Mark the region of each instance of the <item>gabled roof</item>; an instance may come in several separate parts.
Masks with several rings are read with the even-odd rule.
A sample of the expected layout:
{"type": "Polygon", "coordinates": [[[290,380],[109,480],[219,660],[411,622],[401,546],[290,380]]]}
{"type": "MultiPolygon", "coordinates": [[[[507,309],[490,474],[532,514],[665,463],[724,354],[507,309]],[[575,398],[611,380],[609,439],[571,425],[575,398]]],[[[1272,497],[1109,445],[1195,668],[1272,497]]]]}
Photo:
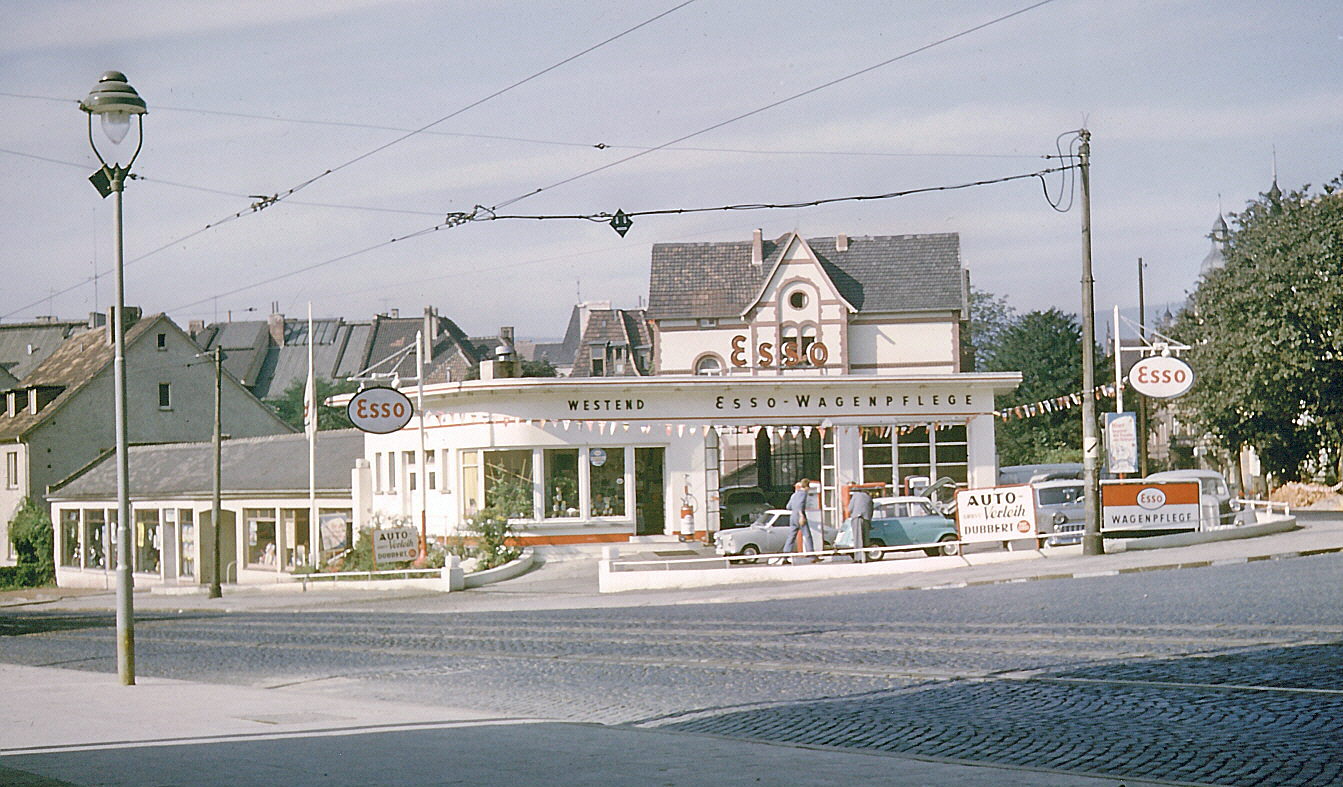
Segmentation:
{"type": "MultiPolygon", "coordinates": [[[[12,439],[20,437],[50,416],[87,384],[102,370],[112,364],[114,348],[107,338],[108,330],[106,326],[75,333],[22,380],[23,387],[57,389],[61,392],[45,407],[35,414],[22,409],[14,416],[0,418],[0,439],[12,439]]],[[[160,322],[172,324],[162,313],[141,318],[127,329],[125,343],[130,346],[148,333],[160,322]]]]}
{"type": "Polygon", "coordinates": [[[595,347],[619,346],[628,348],[626,371],[627,376],[639,376],[647,373],[646,369],[639,368],[639,358],[633,350],[651,348],[651,333],[643,310],[600,309],[588,311],[587,324],[573,359],[573,376],[588,376],[595,347]]]}
{"type": "MultiPolygon", "coordinates": [[[[768,267],[768,271],[762,278],[760,284],[754,297],[743,307],[741,316],[746,317],[747,313],[761,303],[784,260],[794,245],[800,245],[808,251],[808,256],[814,258],[819,264],[819,259],[808,243],[795,233],[790,233],[776,242],[776,247],[771,255],[772,262],[768,267]]],[[[845,306],[851,311],[858,311],[855,306],[844,298],[845,306]]],[[[829,279],[828,272],[822,264],[822,275],[829,279]]],[[[843,293],[836,287],[837,291],[843,299],[843,293]]],[[[834,281],[830,282],[834,286],[834,281]]]]}
{"type": "MultiPolygon", "coordinates": [[[[835,237],[815,238],[806,241],[842,297],[860,313],[871,312],[959,311],[963,309],[963,277],[957,233],[919,235],[849,237],[847,251],[838,251],[835,237]]],[[[654,244],[652,252],[648,314],[650,319],[737,318],[747,310],[778,263],[792,232],[772,241],[762,241],[763,265],[752,264],[752,241],[717,243],[654,244]]]]}
{"type": "MultiPolygon", "coordinates": [[[[308,492],[308,450],[306,434],[292,433],[223,441],[221,448],[221,475],[223,488],[229,496],[308,492]]],[[[138,499],[183,496],[209,496],[213,490],[213,444],[206,442],[132,446],[128,453],[131,495],[138,499]]],[[[351,489],[351,467],[363,456],[364,434],[356,429],[317,432],[316,485],[319,492],[348,494],[351,489]]],[[[51,499],[108,499],[117,494],[115,457],[110,454],[73,477],[52,487],[51,499]]]]}
{"type": "Polygon", "coordinates": [[[88,323],[73,321],[42,320],[35,322],[0,324],[0,368],[20,381],[63,344],[67,338],[77,332],[88,328],[88,323]]]}

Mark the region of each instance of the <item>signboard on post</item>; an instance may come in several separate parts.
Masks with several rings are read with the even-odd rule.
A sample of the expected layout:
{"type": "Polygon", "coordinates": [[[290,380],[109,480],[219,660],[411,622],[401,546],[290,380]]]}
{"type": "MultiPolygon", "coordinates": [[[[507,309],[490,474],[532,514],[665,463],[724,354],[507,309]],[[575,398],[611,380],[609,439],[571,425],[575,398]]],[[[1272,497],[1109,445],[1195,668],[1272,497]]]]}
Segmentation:
{"type": "Polygon", "coordinates": [[[419,542],[419,531],[413,527],[392,527],[394,528],[378,529],[373,531],[374,558],[377,563],[414,560],[418,556],[419,542]]]}
{"type": "Polygon", "coordinates": [[[1104,482],[1101,489],[1102,513],[1102,530],[1109,531],[1183,531],[1198,529],[1200,510],[1199,484],[1195,481],[1164,483],[1138,481],[1104,482]]]}
{"type": "Polygon", "coordinates": [[[1105,413],[1105,443],[1107,454],[1107,465],[1110,472],[1117,475],[1138,473],[1138,429],[1136,413],[1131,412],[1105,413]]]}
{"type": "Polygon", "coordinates": [[[414,410],[412,403],[405,395],[395,389],[383,387],[374,387],[362,390],[353,397],[347,405],[347,415],[354,426],[365,432],[384,434],[397,431],[406,425],[412,417],[414,410]]]}
{"type": "Polygon", "coordinates": [[[1005,541],[1037,537],[1034,489],[1028,484],[980,489],[960,490],[956,492],[956,514],[960,541],[967,542],[1005,541]]]}
{"type": "Polygon", "coordinates": [[[1194,372],[1188,364],[1176,357],[1156,355],[1144,358],[1135,363],[1129,372],[1129,383],[1134,390],[1144,395],[1155,398],[1174,398],[1186,393],[1193,385],[1195,378],[1194,372]]]}

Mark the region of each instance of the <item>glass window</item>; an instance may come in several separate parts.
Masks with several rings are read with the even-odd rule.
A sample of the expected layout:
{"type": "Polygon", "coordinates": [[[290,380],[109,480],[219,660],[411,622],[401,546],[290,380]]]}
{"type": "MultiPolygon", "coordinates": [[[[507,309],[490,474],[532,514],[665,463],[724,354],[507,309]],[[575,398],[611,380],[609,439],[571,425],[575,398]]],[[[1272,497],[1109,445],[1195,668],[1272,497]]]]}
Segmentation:
{"type": "Polygon", "coordinates": [[[158,384],[158,400],[160,409],[171,409],[172,404],[171,389],[171,383],[162,382],[158,384]]]}
{"type": "Polygon", "coordinates": [[[6,486],[10,489],[15,489],[19,488],[18,451],[9,451],[6,455],[6,486]]]}
{"type": "Polygon", "coordinates": [[[473,516],[480,508],[481,483],[480,468],[480,451],[461,451],[461,482],[463,515],[467,517],[473,516]]]}
{"type": "Polygon", "coordinates": [[[437,489],[437,468],[435,463],[436,455],[434,449],[427,449],[425,452],[425,463],[427,478],[427,489],[432,490],[437,489]]]}
{"type": "Polygon", "coordinates": [[[249,565],[271,567],[276,566],[276,529],[275,512],[271,509],[244,509],[244,515],[247,531],[247,561],[249,565]]]}
{"type": "Polygon", "coordinates": [[[881,483],[890,486],[893,481],[893,448],[890,427],[863,427],[861,431],[862,469],[862,483],[881,483]]]}
{"type": "Polygon", "coordinates": [[[590,467],[590,503],[592,516],[622,516],[626,514],[625,497],[625,463],[624,448],[591,448],[588,452],[588,459],[590,467]]]}
{"type": "Polygon", "coordinates": [[[84,509],[85,545],[85,566],[91,568],[109,568],[107,563],[106,544],[110,542],[107,526],[107,517],[105,511],[100,509],[84,509]]]}
{"type": "Polygon", "coordinates": [[[532,473],[532,463],[533,453],[530,449],[489,451],[485,452],[485,485],[484,492],[486,505],[502,509],[510,518],[535,519],[532,473]]]}
{"type": "Polygon", "coordinates": [[[180,573],[185,576],[195,576],[195,568],[196,536],[194,518],[194,511],[190,509],[182,509],[178,511],[180,534],[180,573]]]}
{"type": "Polygon", "coordinates": [[[545,475],[545,515],[552,518],[575,517],[580,516],[579,499],[579,449],[554,449],[544,451],[545,475]]]}
{"type": "Polygon", "coordinates": [[[713,355],[705,355],[697,360],[694,367],[694,373],[698,375],[702,375],[711,376],[723,374],[723,365],[721,360],[717,357],[713,355]]]}
{"type": "Polygon", "coordinates": [[[59,547],[62,566],[79,566],[80,522],[80,510],[63,509],[60,514],[61,526],[61,543],[59,547]]]}
{"type": "Polygon", "coordinates": [[[134,516],[135,533],[134,538],[134,570],[140,572],[154,572],[159,570],[160,549],[159,532],[159,510],[136,510],[134,516]]]}

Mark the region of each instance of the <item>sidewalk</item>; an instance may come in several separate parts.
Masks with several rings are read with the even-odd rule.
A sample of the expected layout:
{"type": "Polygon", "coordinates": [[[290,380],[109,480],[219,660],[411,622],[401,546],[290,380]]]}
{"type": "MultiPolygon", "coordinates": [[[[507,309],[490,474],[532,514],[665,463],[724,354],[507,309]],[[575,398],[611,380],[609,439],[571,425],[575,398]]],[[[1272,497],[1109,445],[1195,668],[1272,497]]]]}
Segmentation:
{"type": "MultiPolygon", "coordinates": [[[[146,785],[332,787],[463,785],[545,785],[549,787],[704,785],[723,787],[842,784],[847,787],[939,785],[973,787],[1117,787],[1118,779],[751,742],[714,737],[536,719],[490,717],[470,711],[379,702],[356,702],[293,690],[268,690],[143,678],[133,687],[118,686],[116,676],[1,664],[0,783],[14,787],[142,787],[146,785]]],[[[1126,785],[1152,784],[1126,778],[1126,785]]]]}

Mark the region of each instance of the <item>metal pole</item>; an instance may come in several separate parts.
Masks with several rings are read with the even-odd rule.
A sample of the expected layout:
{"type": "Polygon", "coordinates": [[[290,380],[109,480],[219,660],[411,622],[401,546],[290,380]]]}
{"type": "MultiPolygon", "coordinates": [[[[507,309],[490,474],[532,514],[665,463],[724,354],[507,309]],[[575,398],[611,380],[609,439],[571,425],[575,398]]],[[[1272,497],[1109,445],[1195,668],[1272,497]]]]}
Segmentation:
{"type": "Polygon", "coordinates": [[[1113,350],[1114,354],[1116,398],[1115,409],[1116,414],[1124,412],[1124,403],[1121,340],[1120,336],[1121,324],[1119,307],[1117,303],[1113,308],[1114,342],[1113,350]]]}
{"type": "Polygon", "coordinates": [[[421,536],[420,541],[420,554],[417,562],[427,562],[428,557],[427,548],[427,511],[428,489],[426,469],[424,403],[424,344],[425,338],[421,330],[416,338],[417,388],[417,398],[416,407],[418,418],[418,438],[419,442],[418,467],[421,506],[420,511],[421,536]]]}
{"type": "Polygon", "coordinates": [[[1090,146],[1090,131],[1084,128],[1080,131],[1079,162],[1082,202],[1083,273],[1082,280],[1083,311],[1082,316],[1083,400],[1082,404],[1084,477],[1086,513],[1083,536],[1083,555],[1099,555],[1104,553],[1100,524],[1099,463],[1100,457],[1096,418],[1095,375],[1094,281],[1092,265],[1089,164],[1090,146]]]}
{"type": "Polygon", "coordinates": [[[222,348],[217,344],[214,350],[215,389],[214,394],[213,451],[213,491],[212,500],[213,564],[212,579],[208,596],[212,598],[222,598],[221,573],[222,560],[220,531],[222,526],[222,418],[221,414],[222,394],[222,348]]]}
{"type": "Polygon", "coordinates": [[[119,677],[122,685],[135,685],[131,509],[129,490],[127,403],[127,381],[125,361],[125,344],[123,252],[123,205],[124,173],[118,168],[104,167],[109,172],[114,198],[114,242],[116,303],[113,318],[114,342],[114,397],[116,469],[118,503],[116,593],[117,660],[119,677]]]}
{"type": "MultiPolygon", "coordinates": [[[[1148,476],[1148,447],[1147,402],[1146,397],[1138,395],[1139,467],[1142,477],[1148,476]]],[[[1145,301],[1143,263],[1143,259],[1138,257],[1138,285],[1139,323],[1142,340],[1146,341],[1145,301]]]]}

